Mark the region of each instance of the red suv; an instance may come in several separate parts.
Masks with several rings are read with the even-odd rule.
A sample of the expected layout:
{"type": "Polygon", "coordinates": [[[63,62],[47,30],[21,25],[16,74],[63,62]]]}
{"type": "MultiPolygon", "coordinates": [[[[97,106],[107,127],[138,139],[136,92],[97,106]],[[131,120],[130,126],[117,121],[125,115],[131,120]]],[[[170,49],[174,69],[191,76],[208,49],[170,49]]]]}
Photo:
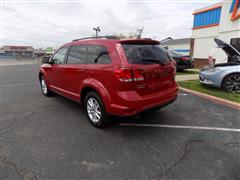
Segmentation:
{"type": "Polygon", "coordinates": [[[175,81],[176,65],[166,50],[160,45],[159,41],[148,39],[139,39],[123,40],[103,37],[101,38],[88,38],[78,39],[64,45],[57,50],[50,59],[44,58],[40,69],[39,76],[42,91],[45,96],[51,96],[53,92],[64,96],[78,102],[84,105],[85,110],[90,123],[97,127],[102,128],[106,125],[109,119],[109,115],[126,116],[136,115],[145,110],[164,106],[173,102],[177,98],[178,88],[175,81]]]}

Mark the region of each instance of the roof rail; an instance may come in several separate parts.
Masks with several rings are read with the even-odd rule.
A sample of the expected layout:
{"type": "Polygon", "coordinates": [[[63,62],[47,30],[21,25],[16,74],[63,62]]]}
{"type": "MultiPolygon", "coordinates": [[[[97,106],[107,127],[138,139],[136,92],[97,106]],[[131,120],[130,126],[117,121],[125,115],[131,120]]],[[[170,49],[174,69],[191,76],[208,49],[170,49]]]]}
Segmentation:
{"type": "Polygon", "coordinates": [[[115,36],[100,36],[96,37],[97,36],[93,37],[88,37],[77,39],[72,40],[72,42],[81,40],[92,39],[121,39],[119,37],[115,36]]]}

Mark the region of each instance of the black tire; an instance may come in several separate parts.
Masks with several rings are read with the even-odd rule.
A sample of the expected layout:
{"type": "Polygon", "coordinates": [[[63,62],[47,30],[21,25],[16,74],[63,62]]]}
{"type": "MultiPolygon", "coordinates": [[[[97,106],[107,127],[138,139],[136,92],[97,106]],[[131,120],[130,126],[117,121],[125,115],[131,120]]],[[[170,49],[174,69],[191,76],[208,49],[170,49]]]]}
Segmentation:
{"type": "Polygon", "coordinates": [[[45,79],[46,78],[42,75],[41,77],[40,75],[39,81],[40,79],[40,84],[41,90],[44,95],[48,97],[52,96],[54,93],[48,89],[45,79]],[[45,86],[44,88],[43,82],[44,80],[45,86]]]}
{"type": "Polygon", "coordinates": [[[86,96],[84,100],[84,108],[88,119],[90,123],[94,126],[98,128],[105,128],[108,124],[109,126],[109,117],[107,113],[103,102],[100,96],[94,91],[90,91],[86,96]],[[96,108],[90,106],[92,100],[94,105],[95,103],[96,107],[96,108]],[[101,113],[99,118],[96,116],[99,115],[98,111],[102,112],[101,113]],[[96,110],[91,110],[90,108],[94,109],[96,110]],[[97,107],[97,103],[98,105],[100,107],[97,107]],[[95,120],[94,118],[95,115],[95,120]]]}
{"type": "Polygon", "coordinates": [[[240,93],[240,73],[233,73],[235,74],[231,74],[227,76],[223,79],[222,85],[222,89],[224,89],[226,91],[231,92],[240,93]]]}

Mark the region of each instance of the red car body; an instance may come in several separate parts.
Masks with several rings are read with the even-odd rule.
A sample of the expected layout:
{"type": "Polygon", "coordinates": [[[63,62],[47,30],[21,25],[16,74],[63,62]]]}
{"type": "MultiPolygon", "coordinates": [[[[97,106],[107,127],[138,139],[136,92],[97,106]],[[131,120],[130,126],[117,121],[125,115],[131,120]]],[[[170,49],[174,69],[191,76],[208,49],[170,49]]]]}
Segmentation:
{"type": "Polygon", "coordinates": [[[49,63],[41,65],[40,69],[39,76],[44,76],[46,80],[46,84],[49,90],[78,102],[83,103],[85,97],[87,93],[94,90],[100,95],[108,114],[120,116],[128,116],[135,115],[145,110],[168,104],[172,102],[177,98],[178,88],[175,79],[176,68],[173,60],[163,65],[159,64],[130,64],[123,47],[123,44],[140,44],[159,45],[158,41],[146,39],[128,40],[104,39],[87,39],[68,43],[59,48],[60,49],[64,47],[70,48],[71,46],[86,45],[88,50],[88,46],[97,45],[105,47],[112,62],[108,64],[89,64],[88,62],[81,64],[68,64],[66,58],[62,64],[49,63]]]}

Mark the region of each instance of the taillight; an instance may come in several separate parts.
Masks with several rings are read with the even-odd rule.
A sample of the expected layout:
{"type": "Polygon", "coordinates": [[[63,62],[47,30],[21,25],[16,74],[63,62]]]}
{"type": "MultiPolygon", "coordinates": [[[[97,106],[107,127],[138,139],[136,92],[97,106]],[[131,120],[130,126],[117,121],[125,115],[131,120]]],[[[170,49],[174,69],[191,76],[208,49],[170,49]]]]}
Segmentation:
{"type": "Polygon", "coordinates": [[[122,82],[128,82],[139,81],[143,81],[144,79],[144,74],[143,70],[139,69],[134,69],[124,68],[120,68],[122,69],[118,69],[114,70],[114,73],[117,78],[118,79],[122,82]]]}
{"type": "Polygon", "coordinates": [[[181,60],[189,60],[189,58],[187,57],[181,57],[181,60]]]}
{"type": "Polygon", "coordinates": [[[133,71],[132,69],[133,75],[133,80],[136,81],[143,81],[144,79],[144,71],[140,69],[134,69],[133,71]]]}
{"type": "Polygon", "coordinates": [[[133,81],[132,76],[132,74],[131,69],[117,69],[113,71],[115,72],[114,73],[117,78],[118,79],[123,82],[131,82],[133,81]]]}

